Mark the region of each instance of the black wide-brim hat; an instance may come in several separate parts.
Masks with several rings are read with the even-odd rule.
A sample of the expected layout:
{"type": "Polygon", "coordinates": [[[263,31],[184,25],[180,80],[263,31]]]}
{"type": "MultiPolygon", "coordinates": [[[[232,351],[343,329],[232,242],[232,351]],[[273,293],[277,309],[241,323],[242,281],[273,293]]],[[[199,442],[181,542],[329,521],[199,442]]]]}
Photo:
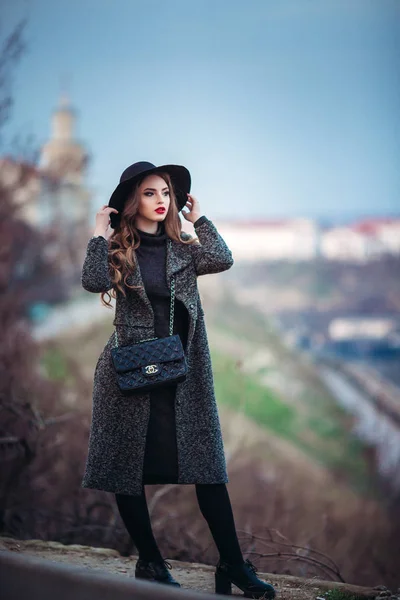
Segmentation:
{"type": "Polygon", "coordinates": [[[110,212],[110,224],[113,229],[119,224],[125,203],[136,182],[143,177],[152,174],[159,172],[165,172],[169,174],[173,185],[177,203],[178,212],[184,207],[187,201],[187,195],[190,191],[191,183],[191,177],[188,169],[183,166],[170,164],[166,165],[157,166],[149,162],[141,161],[133,164],[125,169],[120,178],[120,182],[112,194],[110,198],[108,206],[117,209],[119,214],[110,212]]]}

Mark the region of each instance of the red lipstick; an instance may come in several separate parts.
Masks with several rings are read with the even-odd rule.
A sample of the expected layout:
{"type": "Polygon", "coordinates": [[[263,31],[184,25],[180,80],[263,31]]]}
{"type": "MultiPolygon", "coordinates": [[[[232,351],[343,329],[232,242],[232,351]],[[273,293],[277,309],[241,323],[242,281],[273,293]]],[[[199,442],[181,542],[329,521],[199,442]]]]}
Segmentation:
{"type": "Polygon", "coordinates": [[[165,208],[163,207],[161,207],[157,209],[154,211],[160,214],[164,213],[165,212],[165,208]]]}

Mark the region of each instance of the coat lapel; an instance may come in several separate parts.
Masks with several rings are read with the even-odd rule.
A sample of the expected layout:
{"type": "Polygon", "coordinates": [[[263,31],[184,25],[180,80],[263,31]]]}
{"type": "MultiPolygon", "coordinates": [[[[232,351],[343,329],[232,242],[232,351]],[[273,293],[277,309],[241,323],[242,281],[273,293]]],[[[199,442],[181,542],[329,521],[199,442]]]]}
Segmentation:
{"type": "MultiPolygon", "coordinates": [[[[166,251],[166,275],[168,288],[171,288],[171,281],[173,276],[188,265],[191,261],[190,251],[186,247],[186,245],[171,239],[171,245],[167,242],[166,251]]],[[[130,275],[129,280],[130,283],[136,286],[142,286],[141,288],[136,290],[138,294],[152,314],[152,309],[150,301],[145,291],[140,269],[139,264],[137,264],[134,272],[130,275]]]]}
{"type": "Polygon", "coordinates": [[[167,250],[166,273],[168,287],[171,287],[171,282],[172,276],[188,265],[191,261],[191,257],[190,252],[186,246],[186,245],[171,239],[171,246],[167,243],[167,250]]]}
{"type": "Polygon", "coordinates": [[[142,300],[152,314],[152,307],[149,299],[145,291],[142,277],[140,269],[139,262],[137,261],[134,271],[130,273],[127,280],[130,285],[141,286],[141,287],[136,289],[135,292],[142,300]]]}

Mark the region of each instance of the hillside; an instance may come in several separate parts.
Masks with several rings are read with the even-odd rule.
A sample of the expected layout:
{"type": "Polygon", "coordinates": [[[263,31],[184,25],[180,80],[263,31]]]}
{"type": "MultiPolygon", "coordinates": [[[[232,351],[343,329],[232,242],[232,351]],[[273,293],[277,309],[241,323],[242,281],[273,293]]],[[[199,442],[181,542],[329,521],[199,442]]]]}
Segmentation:
{"type": "MultiPolygon", "coordinates": [[[[391,584],[395,578],[396,560],[391,549],[395,543],[395,535],[390,517],[380,503],[368,471],[368,463],[361,446],[353,441],[348,431],[347,417],[338,408],[307,365],[293,357],[271,336],[267,339],[256,316],[240,320],[232,305],[224,314],[215,304],[207,303],[206,317],[213,360],[216,392],[220,410],[230,480],[229,488],[243,550],[251,552],[264,570],[295,575],[336,578],[340,575],[347,581],[373,585],[381,581],[381,561],[385,560],[391,584]]],[[[53,381],[64,382],[66,387],[60,395],[60,412],[80,410],[87,424],[90,412],[92,375],[98,354],[113,329],[109,319],[90,328],[69,331],[42,347],[42,368],[53,381]]],[[[148,494],[156,536],[166,554],[178,559],[212,564],[216,556],[209,534],[199,513],[192,486],[149,486],[148,494]]],[[[126,543],[122,526],[115,515],[115,508],[106,493],[80,492],[78,503],[89,503],[86,517],[80,509],[84,535],[76,525],[73,531],[66,525],[56,525],[56,540],[93,545],[110,545],[121,550],[126,543]],[[107,506],[103,511],[90,510],[90,504],[107,506]],[[113,522],[113,532],[104,526],[113,522]]],[[[79,459],[78,476],[85,456],[85,439],[79,438],[79,459]]],[[[64,482],[54,474],[56,480],[62,492],[64,482]]],[[[68,504],[64,503],[64,512],[69,510],[68,504]]]]}

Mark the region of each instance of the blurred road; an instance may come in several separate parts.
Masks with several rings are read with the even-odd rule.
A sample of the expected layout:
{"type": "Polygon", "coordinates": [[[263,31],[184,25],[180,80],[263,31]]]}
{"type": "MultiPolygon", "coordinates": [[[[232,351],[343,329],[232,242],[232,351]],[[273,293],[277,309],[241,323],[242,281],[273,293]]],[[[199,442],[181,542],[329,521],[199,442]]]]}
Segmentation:
{"type": "Polygon", "coordinates": [[[400,490],[400,430],[397,423],[386,414],[377,408],[361,390],[357,389],[347,381],[340,372],[326,366],[320,366],[319,371],[321,377],[332,392],[341,406],[355,417],[353,428],[354,433],[365,443],[374,447],[376,451],[377,468],[380,474],[390,480],[393,489],[400,490]]]}

